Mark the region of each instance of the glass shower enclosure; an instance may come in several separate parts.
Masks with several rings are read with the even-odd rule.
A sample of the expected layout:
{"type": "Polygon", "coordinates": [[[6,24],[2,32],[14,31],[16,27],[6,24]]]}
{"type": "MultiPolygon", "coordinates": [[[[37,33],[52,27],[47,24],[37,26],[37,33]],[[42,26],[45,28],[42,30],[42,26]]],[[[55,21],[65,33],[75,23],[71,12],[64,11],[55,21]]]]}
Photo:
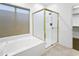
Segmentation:
{"type": "Polygon", "coordinates": [[[35,12],[32,14],[33,18],[33,35],[38,38],[44,41],[45,41],[46,45],[45,46],[46,48],[57,42],[58,42],[58,38],[59,34],[58,36],[59,32],[58,29],[59,31],[59,25],[58,27],[59,19],[58,21],[59,15],[60,14],[54,11],[52,11],[50,10],[45,8],[45,9],[40,10],[35,12]]]}

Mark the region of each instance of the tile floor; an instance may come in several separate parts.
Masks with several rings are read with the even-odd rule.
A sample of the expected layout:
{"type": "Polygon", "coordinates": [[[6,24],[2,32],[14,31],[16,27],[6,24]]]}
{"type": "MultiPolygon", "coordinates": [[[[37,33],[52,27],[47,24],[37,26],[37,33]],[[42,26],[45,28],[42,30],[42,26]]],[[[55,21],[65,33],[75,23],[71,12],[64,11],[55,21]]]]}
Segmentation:
{"type": "Polygon", "coordinates": [[[52,47],[43,54],[43,56],[79,56],[79,51],[69,48],[63,46],[59,44],[56,44],[56,46],[52,47]]]}

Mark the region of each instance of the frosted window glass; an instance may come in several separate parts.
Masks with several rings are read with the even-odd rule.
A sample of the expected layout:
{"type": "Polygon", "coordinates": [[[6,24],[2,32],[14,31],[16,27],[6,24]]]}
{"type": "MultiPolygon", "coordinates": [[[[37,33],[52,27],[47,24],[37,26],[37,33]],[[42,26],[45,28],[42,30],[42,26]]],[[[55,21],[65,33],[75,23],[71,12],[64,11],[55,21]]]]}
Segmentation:
{"type": "Polygon", "coordinates": [[[9,6],[3,5],[0,4],[0,37],[4,37],[14,35],[15,31],[14,29],[15,27],[15,15],[14,11],[15,13],[15,8],[9,6]]]}
{"type": "Polygon", "coordinates": [[[25,34],[29,33],[29,10],[21,9],[17,7],[11,6],[0,4],[0,38],[3,37],[11,36],[18,35],[25,34]]]}
{"type": "Polygon", "coordinates": [[[29,11],[27,10],[19,9],[18,7],[17,12],[20,13],[25,14],[29,14],[29,11]]]}
{"type": "Polygon", "coordinates": [[[15,12],[14,11],[14,7],[9,6],[1,4],[0,5],[0,10],[11,11],[15,12]]]}
{"type": "Polygon", "coordinates": [[[16,20],[17,18],[16,22],[17,22],[16,26],[16,30],[17,32],[16,33],[18,34],[29,33],[29,11],[27,10],[25,10],[17,8],[16,11],[16,20]]]}

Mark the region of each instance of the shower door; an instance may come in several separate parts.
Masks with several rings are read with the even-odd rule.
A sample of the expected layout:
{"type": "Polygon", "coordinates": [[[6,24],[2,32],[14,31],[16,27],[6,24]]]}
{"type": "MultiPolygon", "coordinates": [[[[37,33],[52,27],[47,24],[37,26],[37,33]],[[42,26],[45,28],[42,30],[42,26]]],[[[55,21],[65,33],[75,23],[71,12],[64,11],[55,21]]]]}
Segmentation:
{"type": "Polygon", "coordinates": [[[57,14],[54,12],[49,11],[45,11],[46,16],[45,14],[46,20],[46,44],[47,42],[46,47],[48,47],[57,42],[57,14]]]}

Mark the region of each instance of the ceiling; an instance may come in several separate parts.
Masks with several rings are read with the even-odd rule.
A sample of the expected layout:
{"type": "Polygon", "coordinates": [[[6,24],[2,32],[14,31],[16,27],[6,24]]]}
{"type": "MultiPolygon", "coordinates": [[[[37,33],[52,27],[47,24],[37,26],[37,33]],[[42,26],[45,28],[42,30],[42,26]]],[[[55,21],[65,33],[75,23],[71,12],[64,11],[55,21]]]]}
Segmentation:
{"type": "Polygon", "coordinates": [[[39,3],[42,4],[44,6],[48,6],[54,3],[39,3]]]}
{"type": "Polygon", "coordinates": [[[45,6],[44,7],[48,6],[52,4],[55,4],[53,3],[27,3],[31,5],[38,4],[45,6]]]}

